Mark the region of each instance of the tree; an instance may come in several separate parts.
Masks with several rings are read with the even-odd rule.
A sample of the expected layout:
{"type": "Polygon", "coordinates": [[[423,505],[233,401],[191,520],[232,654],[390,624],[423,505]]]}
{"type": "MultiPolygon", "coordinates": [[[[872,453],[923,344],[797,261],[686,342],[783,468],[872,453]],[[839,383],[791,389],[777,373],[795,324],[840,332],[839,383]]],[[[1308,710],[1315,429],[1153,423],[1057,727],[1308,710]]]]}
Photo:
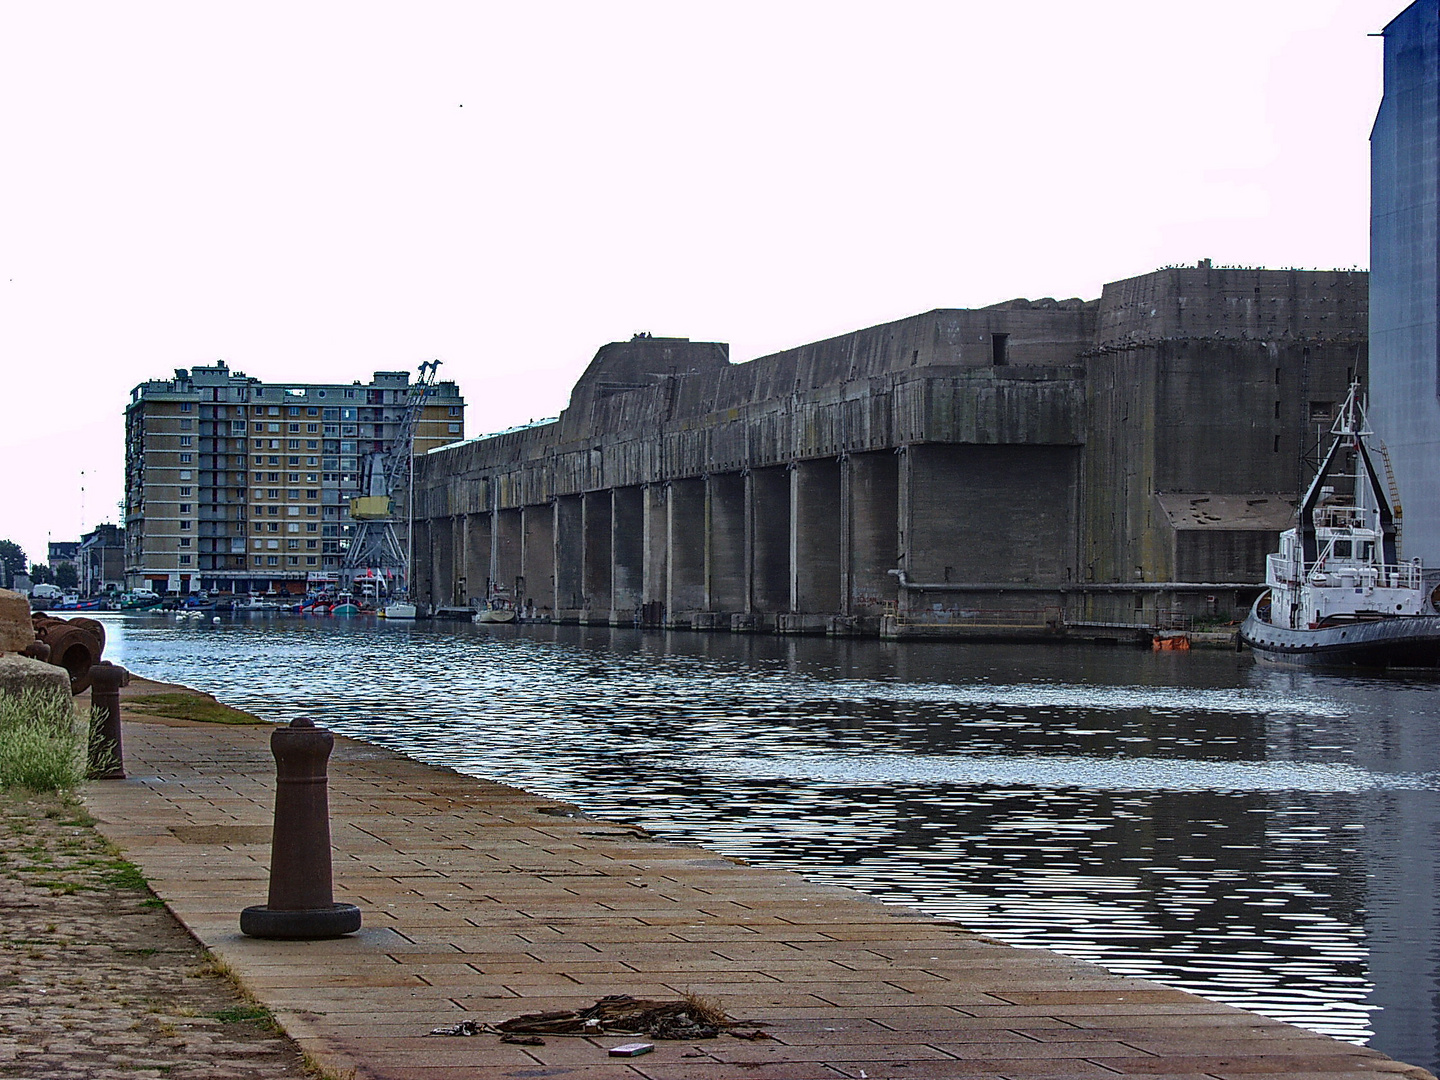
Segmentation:
{"type": "Polygon", "coordinates": [[[8,540],[0,540],[0,587],[10,588],[13,584],[14,576],[18,573],[24,573],[27,561],[26,556],[22,548],[17,544],[8,540]]]}
{"type": "Polygon", "coordinates": [[[77,569],[73,563],[63,562],[55,567],[53,573],[54,584],[65,591],[77,589],[79,582],[79,577],[77,569]]]}
{"type": "Polygon", "coordinates": [[[46,584],[53,583],[54,576],[48,564],[42,564],[39,563],[30,565],[29,574],[32,584],[46,584]]]}

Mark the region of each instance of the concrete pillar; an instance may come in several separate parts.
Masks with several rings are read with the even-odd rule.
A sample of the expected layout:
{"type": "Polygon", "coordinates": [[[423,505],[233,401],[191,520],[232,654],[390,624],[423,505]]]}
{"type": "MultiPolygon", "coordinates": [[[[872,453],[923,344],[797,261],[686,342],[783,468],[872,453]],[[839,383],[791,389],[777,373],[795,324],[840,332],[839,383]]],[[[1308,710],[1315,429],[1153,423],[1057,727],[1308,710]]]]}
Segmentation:
{"type": "Polygon", "coordinates": [[[455,578],[453,553],[454,535],[453,520],[449,516],[432,521],[432,534],[434,538],[433,553],[432,603],[439,605],[447,605],[452,602],[453,588],[455,578]]]}
{"type": "Polygon", "coordinates": [[[848,484],[846,590],[846,614],[879,615],[887,604],[895,601],[898,590],[897,576],[886,571],[898,568],[899,532],[899,507],[898,502],[899,458],[893,451],[851,455],[845,463],[848,484]]]}
{"type": "MultiPolygon", "coordinates": [[[[910,446],[903,446],[897,452],[897,537],[899,565],[908,575],[912,573],[911,544],[910,540],[912,533],[912,492],[915,486],[913,463],[910,446]]],[[[918,603],[920,598],[907,590],[898,590],[897,604],[899,611],[908,611],[918,603]]]]}
{"type": "Polygon", "coordinates": [[[468,597],[468,580],[465,576],[468,558],[468,514],[458,514],[451,518],[454,534],[453,548],[455,563],[455,579],[452,589],[452,602],[458,605],[466,604],[468,597]]]}
{"type": "Polygon", "coordinates": [[[494,514],[491,587],[493,595],[514,599],[517,580],[521,575],[522,557],[522,514],[519,508],[498,509],[494,514]]]}
{"type": "Polygon", "coordinates": [[[637,486],[613,489],[611,513],[612,595],[610,606],[615,621],[627,624],[633,622],[636,612],[643,605],[645,529],[644,490],[637,486]]]}
{"type": "Polygon", "coordinates": [[[749,605],[747,610],[763,614],[776,614],[790,611],[790,475],[784,467],[752,469],[746,477],[748,529],[749,605]]]}
{"type": "Polygon", "coordinates": [[[674,620],[680,613],[704,610],[706,601],[705,562],[705,482],[698,478],[687,478],[670,482],[667,503],[667,526],[668,576],[666,596],[666,620],[674,620]]]}
{"type": "Polygon", "coordinates": [[[583,556],[583,592],[586,608],[595,616],[603,616],[607,622],[611,603],[612,568],[611,563],[611,490],[584,492],[582,504],[584,545],[583,556]]]}
{"type": "Polygon", "coordinates": [[[797,461],[791,471],[791,609],[798,613],[837,613],[840,609],[840,464],[833,459],[797,461]]]}
{"type": "Polygon", "coordinates": [[[663,625],[665,606],[667,602],[668,566],[668,524],[667,503],[668,485],[661,483],[651,483],[643,487],[643,603],[646,607],[645,625],[663,625]]]}
{"type": "Polygon", "coordinates": [[[746,549],[745,480],[741,473],[710,474],[706,479],[706,514],[708,525],[706,552],[707,610],[718,612],[742,612],[746,610],[746,549]]]}
{"type": "Polygon", "coordinates": [[[466,515],[466,535],[464,568],[468,597],[484,598],[486,582],[492,577],[491,557],[492,551],[492,515],[488,511],[466,515]]]}
{"type": "Polygon", "coordinates": [[[522,508],[522,557],[521,574],[524,580],[524,596],[517,597],[517,601],[528,609],[533,604],[535,611],[552,612],[555,606],[555,574],[554,511],[551,504],[526,506],[522,508]]]}
{"type": "Polygon", "coordinates": [[[576,612],[583,607],[584,537],[582,497],[578,495],[557,497],[554,506],[554,527],[556,598],[556,611],[576,612]]]}
{"type": "Polygon", "coordinates": [[[433,546],[431,540],[432,532],[430,522],[424,518],[413,522],[412,549],[410,554],[411,576],[409,587],[412,600],[418,599],[428,603],[432,602],[431,593],[433,579],[434,559],[433,546]]]}

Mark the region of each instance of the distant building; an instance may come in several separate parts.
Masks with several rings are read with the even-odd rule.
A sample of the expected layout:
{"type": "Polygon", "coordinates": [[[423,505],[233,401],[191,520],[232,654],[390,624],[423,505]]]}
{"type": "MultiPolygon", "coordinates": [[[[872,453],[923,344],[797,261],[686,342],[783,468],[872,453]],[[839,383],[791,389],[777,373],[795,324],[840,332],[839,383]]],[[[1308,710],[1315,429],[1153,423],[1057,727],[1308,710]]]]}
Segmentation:
{"type": "Polygon", "coordinates": [[[1428,567],[1440,565],[1440,372],[1440,335],[1436,335],[1440,301],[1440,158],[1436,141],[1440,110],[1440,0],[1418,0],[1384,28],[1384,93],[1371,134],[1371,286],[1370,335],[1372,354],[1369,419],[1390,452],[1403,507],[1401,546],[1404,559],[1420,558],[1428,567]]]}
{"type": "MultiPolygon", "coordinates": [[[[176,370],[172,379],[148,381],[134,388],[126,413],[126,519],[124,585],[180,594],[202,589],[244,593],[303,592],[309,583],[337,579],[351,531],[348,500],[362,494],[362,468],[367,455],[388,452],[404,416],[410,391],[409,372],[377,372],[369,384],[265,383],[219,363],[176,370]]],[[[464,438],[464,402],[454,382],[439,382],[425,406],[414,437],[416,454],[464,438]]]]}
{"type": "Polygon", "coordinates": [[[58,542],[52,541],[47,544],[47,561],[52,573],[62,564],[67,563],[73,565],[77,562],[80,541],[64,541],[58,542]]]}
{"type": "Polygon", "coordinates": [[[112,524],[102,524],[92,531],[83,535],[79,543],[76,565],[81,596],[93,596],[124,588],[125,530],[112,524]]]}

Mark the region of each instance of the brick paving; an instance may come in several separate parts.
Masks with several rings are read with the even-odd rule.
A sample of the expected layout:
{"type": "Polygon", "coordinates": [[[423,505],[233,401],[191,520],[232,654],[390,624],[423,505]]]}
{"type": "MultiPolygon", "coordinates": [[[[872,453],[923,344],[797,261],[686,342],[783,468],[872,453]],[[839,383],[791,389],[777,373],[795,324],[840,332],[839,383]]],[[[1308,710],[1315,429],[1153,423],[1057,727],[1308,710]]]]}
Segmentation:
{"type": "Polygon", "coordinates": [[[226,1080],[279,1080],[306,1076],[297,1047],[276,1031],[213,968],[198,945],[138,882],[133,882],[79,809],[50,797],[0,799],[0,1077],[105,1080],[167,1077],[226,1080]]]}
{"type": "Polygon", "coordinates": [[[337,1074],[380,1080],[458,1080],[463,1077],[559,1077],[632,1080],[1030,1078],[1347,1078],[1432,1075],[1368,1050],[1045,951],[1011,948],[930,918],[780,872],[739,865],[701,849],[655,842],[640,830],[585,818],[536,795],[421,764],[361,742],[338,738],[329,773],[336,898],[362,908],[365,927],[351,938],[318,942],[258,941],[238,934],[238,911],[265,899],[274,783],[267,728],[207,725],[127,715],[124,737],[129,779],[89,785],[86,804],[190,932],[224,959],[304,1050],[337,1074]],[[605,1051],[627,1038],[549,1037],[538,1047],[502,1043],[496,1036],[428,1037],[430,1029],[471,1019],[495,1023],[522,1013],[586,1007],[605,994],[666,998],[691,993],[718,1000],[732,1016],[762,1023],[769,1038],[660,1041],[643,1057],[612,1060],[605,1051]]]}

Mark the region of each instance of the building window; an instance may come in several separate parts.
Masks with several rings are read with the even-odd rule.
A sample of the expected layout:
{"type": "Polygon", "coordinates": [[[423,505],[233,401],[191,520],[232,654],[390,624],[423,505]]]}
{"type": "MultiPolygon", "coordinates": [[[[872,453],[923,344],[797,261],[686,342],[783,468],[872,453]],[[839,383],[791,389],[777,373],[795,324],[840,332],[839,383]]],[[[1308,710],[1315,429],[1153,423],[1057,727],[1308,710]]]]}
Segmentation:
{"type": "MultiPolygon", "coordinates": [[[[191,504],[187,503],[181,503],[179,506],[179,513],[186,514],[191,512],[191,504]]],[[[188,489],[182,489],[182,493],[188,493],[188,489]]]]}
{"type": "Polygon", "coordinates": [[[292,423],[287,425],[287,431],[291,434],[298,434],[300,430],[300,427],[298,423],[292,423]]]}
{"type": "Polygon", "coordinates": [[[184,537],[179,539],[179,546],[183,548],[192,547],[191,537],[184,537]]]}
{"type": "Polygon", "coordinates": [[[301,447],[299,439],[290,439],[287,444],[287,449],[292,450],[299,450],[301,447]]]}
{"type": "Polygon", "coordinates": [[[271,566],[277,566],[279,562],[278,556],[266,556],[266,565],[271,566]]]}
{"type": "Polygon", "coordinates": [[[344,396],[348,399],[352,399],[356,397],[356,390],[347,388],[344,392],[344,396]]]}
{"type": "Polygon", "coordinates": [[[447,425],[449,434],[459,434],[461,430],[461,425],[457,423],[451,423],[447,425]]]}
{"type": "Polygon", "coordinates": [[[180,412],[192,412],[192,403],[188,402],[182,402],[180,405],[180,412]]]}
{"type": "Polygon", "coordinates": [[[180,446],[185,447],[189,447],[193,445],[193,436],[181,436],[179,442],[180,446]]]}
{"type": "MultiPolygon", "coordinates": [[[[319,527],[318,523],[306,523],[306,531],[312,533],[317,532],[319,527]]],[[[311,507],[309,510],[312,512],[317,508],[311,507]]]]}
{"type": "Polygon", "coordinates": [[[179,528],[182,530],[190,530],[192,523],[188,520],[181,520],[179,523],[179,528]]]}
{"type": "Polygon", "coordinates": [[[309,566],[315,566],[318,562],[318,558],[315,556],[306,556],[306,564],[309,566]]]}
{"type": "Polygon", "coordinates": [[[317,407],[306,407],[306,416],[315,416],[319,415],[319,411],[317,407]]]}
{"type": "Polygon", "coordinates": [[[189,496],[191,493],[191,487],[180,487],[180,496],[189,496]]]}
{"type": "Polygon", "coordinates": [[[448,407],[448,416],[457,417],[462,415],[463,410],[463,406],[452,406],[454,405],[448,407]]]}
{"type": "Polygon", "coordinates": [[[273,532],[279,532],[279,522],[267,522],[267,527],[268,531],[273,532]]]}
{"type": "Polygon", "coordinates": [[[187,554],[185,555],[180,555],[178,561],[180,565],[191,565],[191,556],[187,554]]]}
{"type": "MultiPolygon", "coordinates": [[[[179,475],[179,479],[184,480],[189,480],[193,479],[191,470],[180,470],[179,475]]],[[[182,461],[188,460],[189,455],[182,455],[182,461]]]]}
{"type": "Polygon", "coordinates": [[[180,422],[180,430],[193,430],[193,420],[188,418],[183,418],[180,422]]]}

